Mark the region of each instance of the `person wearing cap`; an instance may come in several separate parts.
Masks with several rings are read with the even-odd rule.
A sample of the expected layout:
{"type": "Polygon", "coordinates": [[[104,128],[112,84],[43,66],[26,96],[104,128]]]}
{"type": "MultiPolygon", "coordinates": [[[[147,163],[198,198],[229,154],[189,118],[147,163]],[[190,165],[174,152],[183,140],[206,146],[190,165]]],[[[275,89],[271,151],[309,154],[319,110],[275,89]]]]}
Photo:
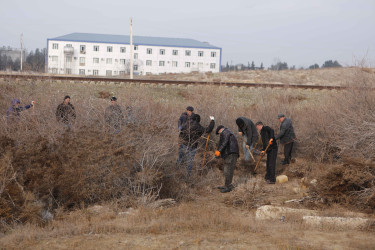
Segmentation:
{"type": "Polygon", "coordinates": [[[25,106],[21,106],[21,104],[20,100],[15,98],[15,99],[12,100],[11,105],[7,110],[6,115],[7,120],[7,124],[8,124],[19,119],[20,115],[20,112],[26,110],[30,108],[34,105],[35,102],[33,101],[29,104],[25,106]]]}
{"type": "Polygon", "coordinates": [[[190,176],[193,166],[195,156],[199,143],[201,136],[205,133],[211,133],[213,129],[215,124],[214,117],[210,115],[210,122],[209,126],[205,128],[200,123],[200,119],[201,121],[200,115],[196,114],[191,114],[191,118],[186,122],[186,126],[184,126],[180,132],[179,137],[179,153],[177,161],[178,165],[187,164],[188,171],[188,175],[190,176]]]}
{"type": "Polygon", "coordinates": [[[76,113],[74,107],[70,102],[70,96],[65,96],[64,99],[63,103],[59,104],[56,110],[56,118],[58,122],[60,122],[69,127],[73,124],[76,118],[76,113]]]}
{"type": "Polygon", "coordinates": [[[236,119],[236,123],[238,127],[239,135],[243,137],[243,143],[244,161],[249,163],[250,159],[250,152],[258,141],[258,133],[256,127],[253,122],[249,119],[245,117],[240,117],[236,119]]]}
{"type": "Polygon", "coordinates": [[[275,184],[276,180],[275,169],[278,149],[276,140],[274,134],[274,130],[268,126],[264,126],[262,122],[259,120],[256,124],[256,128],[260,133],[263,145],[261,155],[267,154],[266,168],[266,172],[265,179],[268,184],[275,184]],[[266,148],[268,150],[265,152],[266,148]]]}
{"type": "Polygon", "coordinates": [[[222,125],[217,127],[216,132],[217,135],[220,135],[220,139],[219,143],[218,148],[215,153],[215,157],[220,157],[224,159],[224,169],[225,185],[218,187],[222,193],[230,192],[234,188],[232,184],[233,175],[237,160],[239,156],[239,149],[237,140],[233,132],[226,128],[222,125]]]}
{"type": "Polygon", "coordinates": [[[278,135],[276,135],[275,139],[277,140],[279,139],[281,144],[283,144],[284,148],[284,160],[282,161],[282,165],[286,165],[290,163],[292,156],[292,152],[294,141],[296,138],[293,127],[292,122],[290,118],[286,118],[284,114],[278,114],[277,118],[281,124],[280,125],[280,131],[278,135]]]}
{"type": "Polygon", "coordinates": [[[114,96],[110,98],[111,104],[110,106],[106,108],[105,113],[105,121],[109,128],[116,134],[120,132],[122,127],[124,124],[124,117],[123,112],[121,108],[117,103],[117,98],[114,96]]]}
{"type": "Polygon", "coordinates": [[[191,118],[194,113],[194,108],[192,106],[188,106],[186,109],[186,112],[183,112],[180,117],[178,121],[178,128],[180,132],[191,118]]]}

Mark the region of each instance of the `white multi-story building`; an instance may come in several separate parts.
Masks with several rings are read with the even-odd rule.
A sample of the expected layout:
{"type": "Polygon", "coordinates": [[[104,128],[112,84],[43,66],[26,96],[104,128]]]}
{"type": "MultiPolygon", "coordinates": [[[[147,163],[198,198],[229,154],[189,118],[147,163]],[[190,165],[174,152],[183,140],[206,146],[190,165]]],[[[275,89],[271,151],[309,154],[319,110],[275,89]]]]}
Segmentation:
{"type": "MultiPolygon", "coordinates": [[[[73,74],[86,75],[109,76],[124,75],[129,73],[130,57],[130,37],[125,35],[111,35],[80,33],[74,33],[47,40],[47,67],[49,73],[60,74],[73,74]]],[[[137,36],[133,36],[133,53],[134,73],[139,75],[169,73],[188,73],[193,71],[206,72],[220,72],[221,68],[221,48],[209,44],[205,42],[200,42],[192,39],[166,38],[137,36]]]]}

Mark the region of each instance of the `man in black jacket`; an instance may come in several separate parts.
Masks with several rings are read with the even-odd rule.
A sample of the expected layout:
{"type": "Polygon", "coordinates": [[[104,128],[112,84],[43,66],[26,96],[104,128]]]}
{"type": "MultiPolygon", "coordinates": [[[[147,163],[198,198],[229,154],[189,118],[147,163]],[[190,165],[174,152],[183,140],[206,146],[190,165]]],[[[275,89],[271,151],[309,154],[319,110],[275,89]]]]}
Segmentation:
{"type": "Polygon", "coordinates": [[[200,137],[205,133],[211,133],[213,129],[215,124],[213,115],[209,117],[211,121],[208,127],[204,128],[200,123],[200,116],[197,114],[192,114],[190,119],[188,119],[186,123],[182,128],[179,135],[179,154],[177,162],[180,165],[186,162],[188,169],[188,175],[190,175],[193,167],[193,163],[199,142],[200,137]]]}
{"type": "Polygon", "coordinates": [[[256,123],[256,127],[259,132],[260,130],[260,133],[263,145],[261,154],[264,155],[265,153],[267,154],[266,169],[266,173],[265,178],[267,183],[270,184],[275,184],[276,180],[275,171],[276,162],[278,149],[276,140],[274,134],[274,130],[268,126],[264,126],[262,122],[260,121],[256,123]],[[270,145],[269,146],[266,152],[265,151],[268,145],[270,145]]]}
{"type": "Polygon", "coordinates": [[[222,125],[217,127],[216,134],[220,134],[220,139],[218,148],[215,154],[216,158],[220,156],[224,159],[224,166],[225,186],[218,187],[222,193],[230,192],[233,188],[232,182],[234,170],[236,165],[237,160],[239,156],[239,149],[237,140],[233,132],[226,128],[222,125]]]}
{"type": "Polygon", "coordinates": [[[125,123],[124,119],[124,115],[122,109],[117,103],[117,98],[113,95],[110,100],[111,100],[111,105],[105,109],[105,121],[107,124],[109,128],[114,134],[118,134],[121,130],[122,126],[124,126],[125,123]]]}
{"type": "Polygon", "coordinates": [[[63,103],[59,104],[56,111],[56,117],[57,121],[62,123],[69,127],[73,124],[76,118],[76,113],[74,107],[70,102],[70,96],[65,96],[64,99],[63,103]]]}
{"type": "Polygon", "coordinates": [[[188,121],[189,122],[191,118],[194,113],[194,108],[192,106],[188,106],[186,109],[186,112],[183,112],[180,117],[178,121],[178,128],[180,132],[186,125],[188,121]]]}
{"type": "Polygon", "coordinates": [[[277,118],[281,124],[280,126],[280,130],[279,134],[274,138],[277,139],[275,140],[280,139],[280,143],[284,145],[284,160],[282,161],[282,165],[286,165],[290,163],[292,156],[292,152],[294,141],[296,138],[296,134],[295,136],[293,125],[292,127],[292,122],[290,118],[286,118],[284,114],[279,114],[277,118]]]}
{"type": "Polygon", "coordinates": [[[258,133],[256,128],[254,124],[250,119],[244,117],[240,117],[236,119],[236,123],[238,127],[239,135],[243,137],[244,140],[243,145],[244,160],[247,162],[250,161],[250,152],[258,141],[258,133]]]}

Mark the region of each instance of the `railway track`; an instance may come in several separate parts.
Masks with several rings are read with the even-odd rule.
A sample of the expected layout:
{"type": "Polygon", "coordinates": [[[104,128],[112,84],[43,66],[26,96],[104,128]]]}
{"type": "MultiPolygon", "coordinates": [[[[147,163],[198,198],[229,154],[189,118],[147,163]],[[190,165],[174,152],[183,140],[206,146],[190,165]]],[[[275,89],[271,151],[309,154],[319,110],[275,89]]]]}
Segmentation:
{"type": "Polygon", "coordinates": [[[124,78],[104,77],[84,77],[80,76],[48,75],[20,74],[8,74],[0,73],[0,78],[8,79],[37,80],[49,80],[72,81],[101,82],[126,83],[137,83],[150,84],[173,85],[198,85],[221,86],[235,87],[258,88],[281,88],[304,89],[331,90],[341,90],[348,89],[348,87],[341,86],[319,85],[286,84],[258,83],[243,83],[229,82],[207,81],[188,81],[166,80],[142,79],[128,79],[124,78]]]}

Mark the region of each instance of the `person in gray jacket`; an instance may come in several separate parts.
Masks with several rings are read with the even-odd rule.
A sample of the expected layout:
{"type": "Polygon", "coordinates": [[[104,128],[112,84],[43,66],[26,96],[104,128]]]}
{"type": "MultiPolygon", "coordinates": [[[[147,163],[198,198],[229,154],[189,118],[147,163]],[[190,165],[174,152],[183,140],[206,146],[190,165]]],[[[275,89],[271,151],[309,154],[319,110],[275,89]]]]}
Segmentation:
{"type": "Polygon", "coordinates": [[[257,142],[258,140],[258,134],[257,129],[253,122],[249,119],[244,117],[240,117],[236,119],[236,123],[238,127],[239,135],[243,137],[243,144],[244,160],[246,161],[250,161],[250,155],[249,151],[251,151],[257,142]]]}
{"type": "Polygon", "coordinates": [[[286,118],[284,114],[279,114],[277,117],[280,123],[281,123],[280,127],[280,131],[278,135],[277,134],[275,138],[276,140],[280,139],[280,143],[284,145],[284,160],[282,161],[282,165],[286,165],[290,163],[292,156],[292,151],[294,142],[296,138],[296,137],[292,123],[291,119],[290,118],[286,118]]]}

